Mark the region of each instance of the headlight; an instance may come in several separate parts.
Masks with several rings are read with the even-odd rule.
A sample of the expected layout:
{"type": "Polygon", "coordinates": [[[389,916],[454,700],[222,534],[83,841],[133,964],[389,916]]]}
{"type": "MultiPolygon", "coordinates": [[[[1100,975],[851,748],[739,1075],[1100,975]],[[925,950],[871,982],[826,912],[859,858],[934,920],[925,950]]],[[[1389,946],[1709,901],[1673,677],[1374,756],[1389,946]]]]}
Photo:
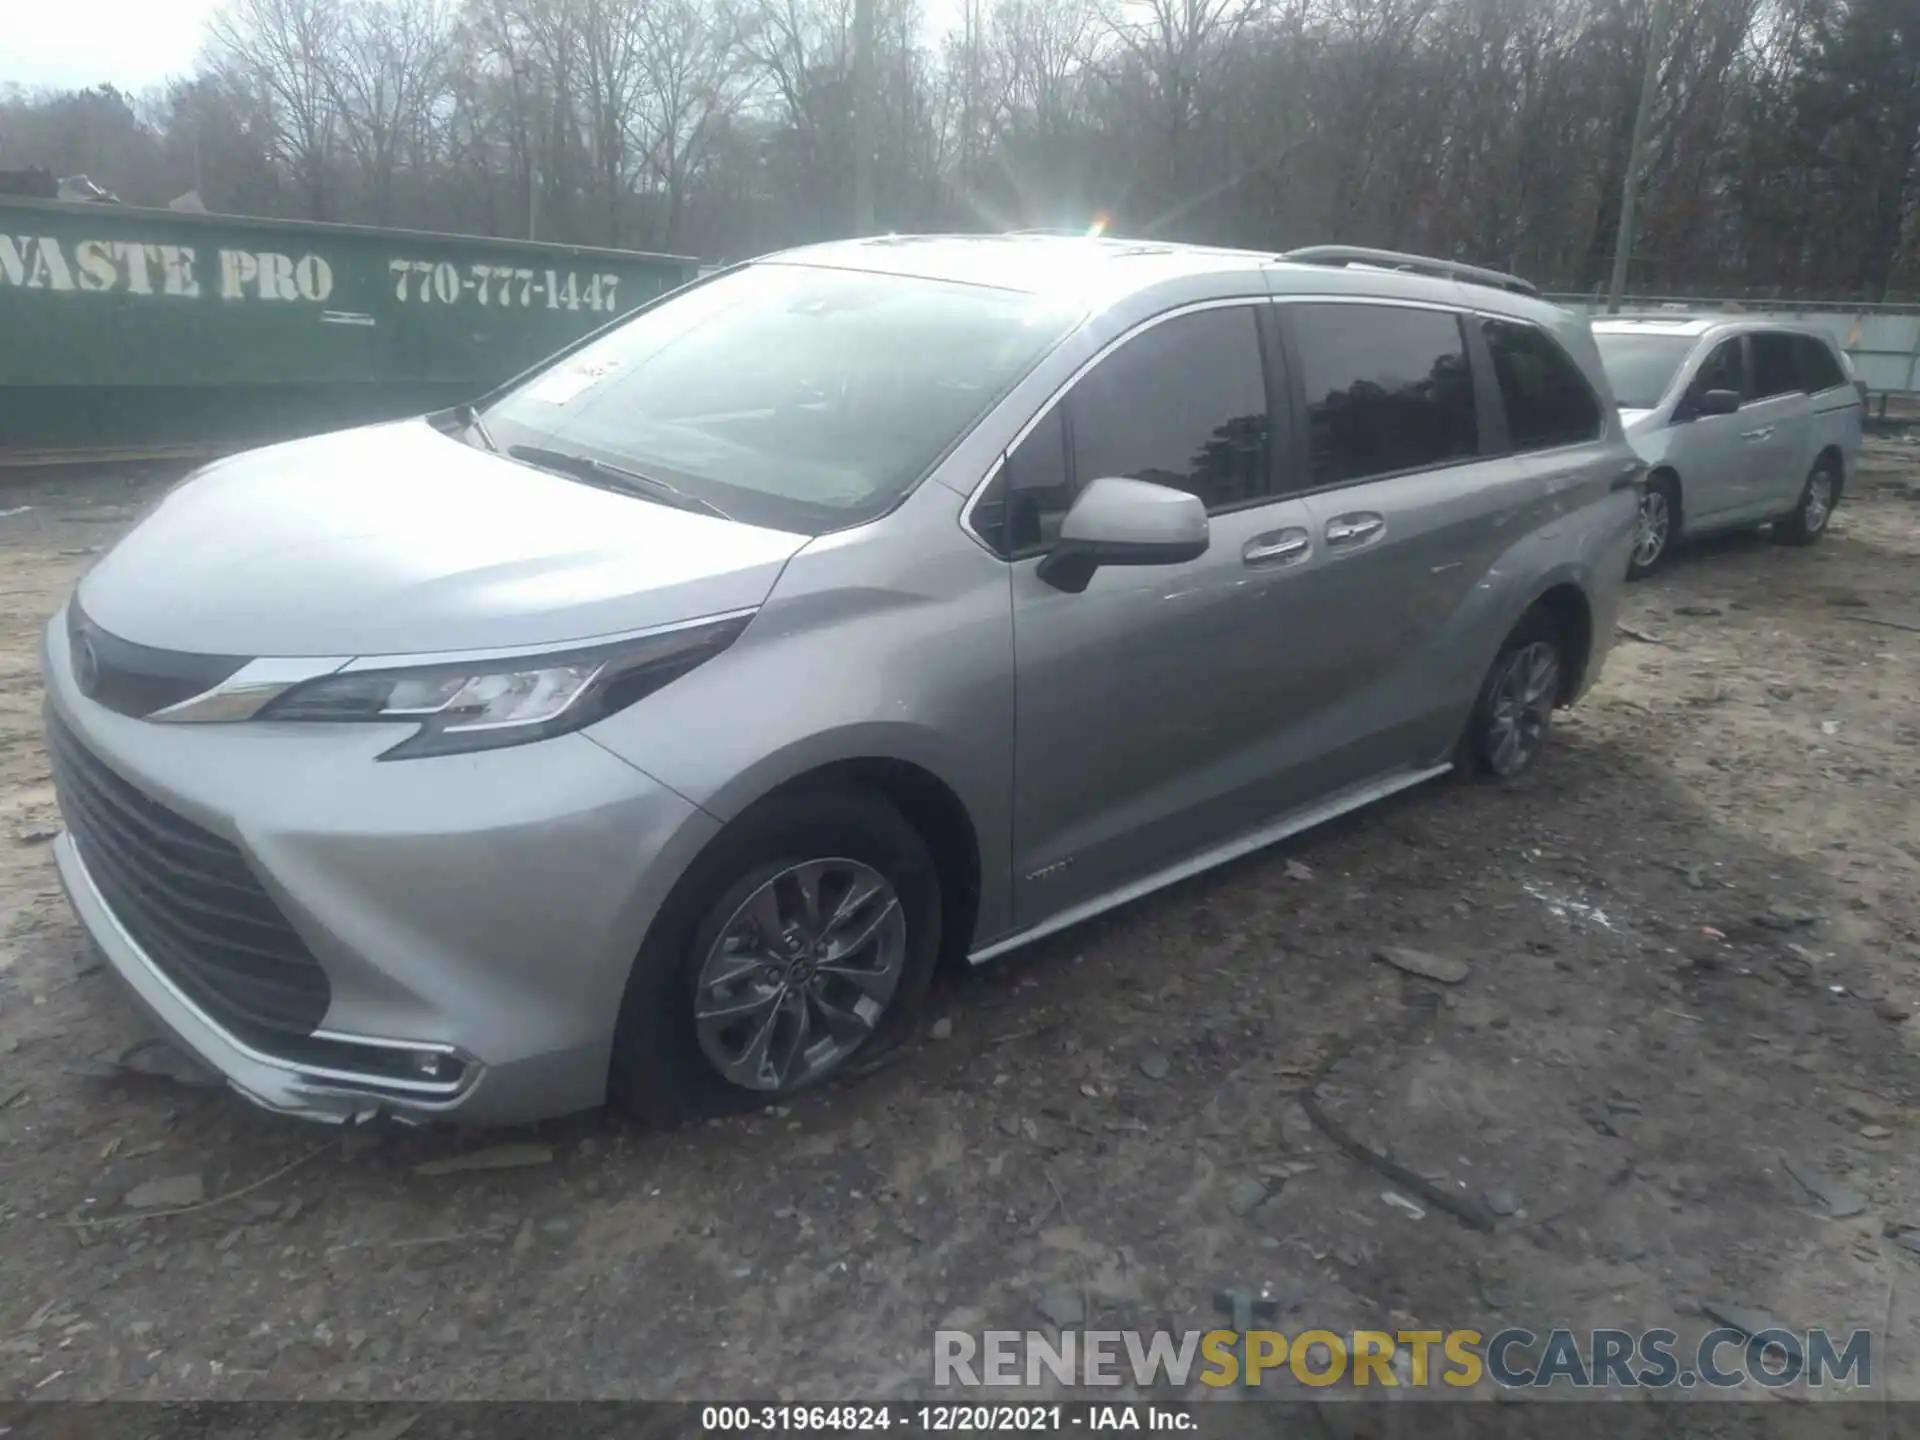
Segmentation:
{"type": "Polygon", "coordinates": [[[541,655],[396,668],[341,671],[291,688],[255,712],[255,719],[312,722],[418,722],[419,732],[381,754],[383,760],[447,754],[502,747],[545,738],[586,726],[649,695],[728,647],[752,617],[739,614],[609,645],[541,655]]]}

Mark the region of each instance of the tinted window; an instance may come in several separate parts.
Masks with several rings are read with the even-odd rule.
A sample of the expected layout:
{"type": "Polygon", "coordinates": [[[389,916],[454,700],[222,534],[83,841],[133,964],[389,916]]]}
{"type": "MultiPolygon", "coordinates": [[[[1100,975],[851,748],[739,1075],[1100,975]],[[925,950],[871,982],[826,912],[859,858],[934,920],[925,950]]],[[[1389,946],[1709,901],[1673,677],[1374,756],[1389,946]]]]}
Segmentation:
{"type": "Polygon", "coordinates": [[[1759,399],[1796,392],[1802,388],[1795,336],[1776,332],[1755,333],[1750,338],[1754,378],[1754,398],[1759,399]]]}
{"type": "Polygon", "coordinates": [[[1057,538],[1060,522],[1070,504],[1073,493],[1067,465],[1063,406],[1055,406],[1008,456],[998,476],[974,508],[973,527],[1000,554],[1012,556],[1045,549],[1057,538]]]}
{"type": "Polygon", "coordinates": [[[1616,402],[1623,409],[1652,409],[1660,402],[1696,342],[1691,337],[1629,332],[1597,332],[1594,337],[1616,402]]]}
{"type": "Polygon", "coordinates": [[[1458,322],[1447,312],[1369,305],[1302,304],[1284,307],[1298,347],[1309,420],[1312,481],[1321,485],[1438,464],[1476,453],[1477,433],[1473,388],[1458,322]]]}
{"type": "Polygon", "coordinates": [[[1742,341],[1737,338],[1719,343],[1702,364],[1689,388],[1689,395],[1696,399],[1710,390],[1721,389],[1734,391],[1745,399],[1750,398],[1745,381],[1742,341]]]}
{"type": "Polygon", "coordinates": [[[1482,324],[1504,405],[1510,442],[1517,449],[1535,449],[1580,442],[1594,438],[1600,431],[1600,408],[1579,368],[1553,338],[1535,326],[1488,319],[1482,324]]]}
{"type": "Polygon", "coordinates": [[[774,263],[754,265],[688,289],[627,321],[533,377],[487,409],[485,420],[501,445],[532,444],[603,459],[667,481],[744,521],[808,534],[841,528],[882,514],[1077,321],[1078,312],[1046,298],[983,286],[774,263]]]}
{"type": "Polygon", "coordinates": [[[1256,315],[1251,307],[1237,306],[1195,312],[1160,323],[1123,345],[1077,384],[1067,399],[1075,479],[1081,485],[1099,477],[1130,477],[1195,493],[1211,512],[1268,494],[1270,486],[1270,426],[1256,315]]]}
{"type": "Polygon", "coordinates": [[[1810,336],[1795,337],[1794,343],[1799,355],[1799,368],[1803,388],[1811,394],[1847,384],[1846,378],[1836,357],[1825,342],[1810,336]]]}

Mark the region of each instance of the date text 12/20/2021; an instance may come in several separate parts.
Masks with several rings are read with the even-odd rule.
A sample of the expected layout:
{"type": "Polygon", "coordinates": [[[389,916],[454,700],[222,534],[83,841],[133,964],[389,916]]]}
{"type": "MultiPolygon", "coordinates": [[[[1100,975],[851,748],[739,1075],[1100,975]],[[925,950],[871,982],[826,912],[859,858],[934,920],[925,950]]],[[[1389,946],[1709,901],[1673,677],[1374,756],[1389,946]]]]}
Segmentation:
{"type": "Polygon", "coordinates": [[[1193,1407],[1139,1403],[1081,1404],[832,1404],[708,1405],[700,1410],[701,1431],[705,1434],[805,1432],[837,1434],[872,1431],[941,1434],[976,1434],[1033,1432],[1115,1433],[1125,1431],[1198,1432],[1198,1418],[1193,1407]]]}
{"type": "Polygon", "coordinates": [[[393,258],[388,266],[395,279],[395,297],[403,303],[452,304],[465,301],[491,307],[528,308],[609,313],[616,311],[619,276],[611,274],[588,274],[584,278],[576,272],[475,263],[462,268],[451,262],[393,258]]]}

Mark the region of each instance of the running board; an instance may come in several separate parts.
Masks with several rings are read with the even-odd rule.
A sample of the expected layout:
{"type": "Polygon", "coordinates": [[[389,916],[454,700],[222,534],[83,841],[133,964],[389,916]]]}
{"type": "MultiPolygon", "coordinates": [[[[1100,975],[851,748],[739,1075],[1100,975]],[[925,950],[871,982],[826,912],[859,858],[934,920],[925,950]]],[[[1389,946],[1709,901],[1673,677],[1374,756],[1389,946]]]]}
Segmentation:
{"type": "Polygon", "coordinates": [[[1403,772],[1339,793],[1311,808],[1291,813],[1275,823],[1205,851],[1117,889],[1071,907],[1030,928],[970,952],[969,963],[980,964],[1168,886],[1201,873],[1451,771],[1455,767],[1449,762],[1427,768],[1403,772]]]}

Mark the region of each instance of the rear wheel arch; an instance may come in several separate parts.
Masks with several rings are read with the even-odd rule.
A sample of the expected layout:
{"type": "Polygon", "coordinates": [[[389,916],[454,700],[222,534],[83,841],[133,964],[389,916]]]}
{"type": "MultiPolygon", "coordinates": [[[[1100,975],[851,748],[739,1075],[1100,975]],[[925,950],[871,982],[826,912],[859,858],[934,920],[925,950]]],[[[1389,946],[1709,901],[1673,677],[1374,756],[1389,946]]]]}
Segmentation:
{"type": "Polygon", "coordinates": [[[1834,491],[1833,498],[1836,505],[1844,492],[1847,476],[1847,470],[1843,449],[1837,444],[1829,443],[1822,448],[1815,458],[1815,466],[1828,465],[1834,476],[1834,491]]]}
{"type": "Polygon", "coordinates": [[[1584,593],[1574,584],[1555,585],[1530,604],[1504,636],[1484,676],[1451,756],[1456,773],[1509,780],[1531,767],[1544,746],[1555,708],[1566,703],[1576,683],[1567,677],[1575,672],[1570,647],[1583,622],[1590,636],[1591,622],[1584,593]]]}
{"type": "Polygon", "coordinates": [[[1590,599],[1582,587],[1570,581],[1564,581],[1544,590],[1516,623],[1516,630],[1536,611],[1544,612],[1552,622],[1560,638],[1563,661],[1559,703],[1565,705],[1578,695],[1584,682],[1593,647],[1593,615],[1590,599]]]}

